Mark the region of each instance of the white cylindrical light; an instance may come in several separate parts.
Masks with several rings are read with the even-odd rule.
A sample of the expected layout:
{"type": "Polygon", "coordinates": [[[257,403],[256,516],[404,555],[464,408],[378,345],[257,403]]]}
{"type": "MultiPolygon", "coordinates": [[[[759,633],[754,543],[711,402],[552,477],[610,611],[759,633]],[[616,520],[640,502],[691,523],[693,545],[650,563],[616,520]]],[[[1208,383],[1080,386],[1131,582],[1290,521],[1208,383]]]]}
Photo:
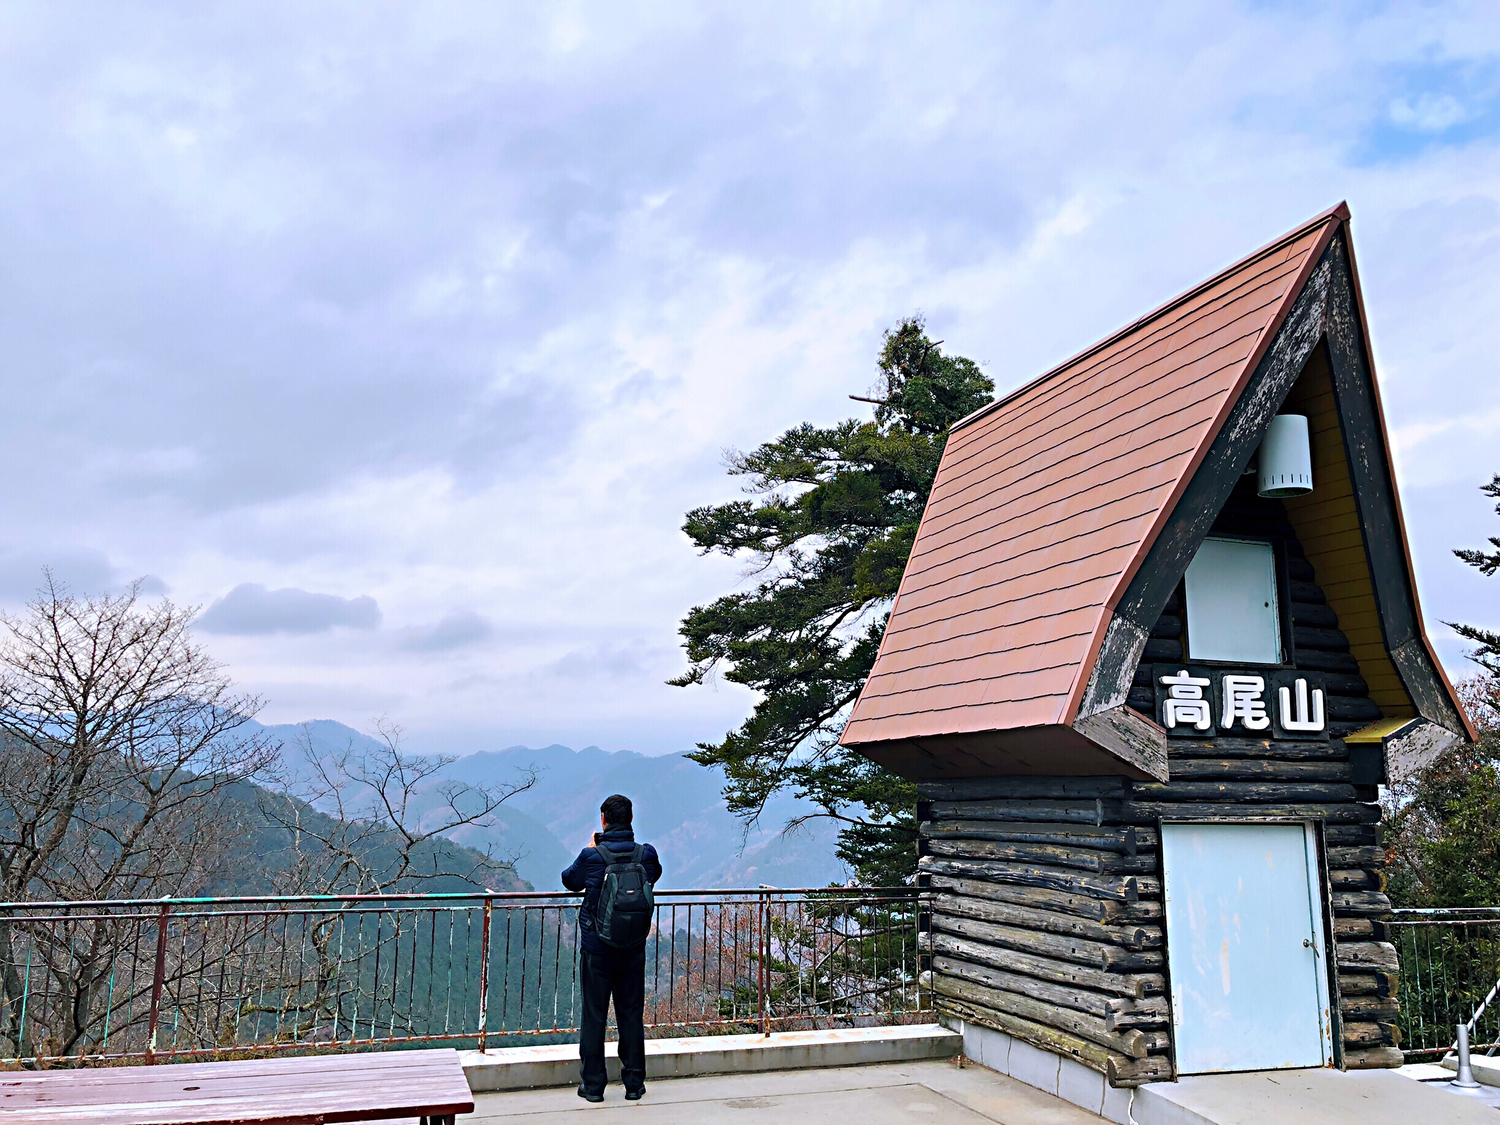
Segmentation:
{"type": "Polygon", "coordinates": [[[1283,498],[1306,494],[1313,490],[1309,426],[1307,416],[1283,413],[1272,420],[1259,450],[1258,495],[1265,498],[1283,498]]]}

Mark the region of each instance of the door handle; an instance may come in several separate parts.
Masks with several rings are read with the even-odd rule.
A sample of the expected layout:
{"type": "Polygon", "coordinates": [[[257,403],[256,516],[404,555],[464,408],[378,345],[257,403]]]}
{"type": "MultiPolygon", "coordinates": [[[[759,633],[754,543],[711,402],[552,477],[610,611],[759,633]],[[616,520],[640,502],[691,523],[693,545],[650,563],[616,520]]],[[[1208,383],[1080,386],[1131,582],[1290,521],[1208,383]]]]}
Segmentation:
{"type": "Polygon", "coordinates": [[[1314,943],[1311,939],[1304,938],[1303,943],[1304,948],[1310,949],[1315,957],[1319,956],[1319,952],[1314,943]]]}

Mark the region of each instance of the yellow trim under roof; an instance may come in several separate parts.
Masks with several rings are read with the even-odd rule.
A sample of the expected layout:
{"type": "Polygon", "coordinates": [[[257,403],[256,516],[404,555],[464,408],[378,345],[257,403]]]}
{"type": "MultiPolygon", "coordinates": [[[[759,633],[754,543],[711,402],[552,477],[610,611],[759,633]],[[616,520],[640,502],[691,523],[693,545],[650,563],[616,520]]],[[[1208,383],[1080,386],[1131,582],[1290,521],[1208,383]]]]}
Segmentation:
{"type": "Polygon", "coordinates": [[[1400,736],[1421,720],[1398,717],[1381,720],[1346,736],[1343,741],[1347,744],[1382,744],[1389,739],[1400,736]]]}
{"type": "Polygon", "coordinates": [[[1284,412],[1306,414],[1310,422],[1314,484],[1313,492],[1284,500],[1285,509],[1330,608],[1334,610],[1373,701],[1385,717],[1411,719],[1418,715],[1415,704],[1387,651],[1354,492],[1326,348],[1316,347],[1286,401],[1284,412]]]}

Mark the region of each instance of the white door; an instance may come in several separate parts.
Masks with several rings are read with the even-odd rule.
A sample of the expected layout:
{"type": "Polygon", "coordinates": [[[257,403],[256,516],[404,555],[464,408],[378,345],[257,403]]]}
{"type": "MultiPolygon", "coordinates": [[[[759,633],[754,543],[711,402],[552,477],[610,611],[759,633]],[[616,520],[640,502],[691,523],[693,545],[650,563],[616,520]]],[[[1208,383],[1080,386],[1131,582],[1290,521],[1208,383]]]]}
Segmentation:
{"type": "Polygon", "coordinates": [[[1330,1065],[1333,1057],[1319,879],[1312,826],[1299,824],[1163,824],[1161,838],[1170,985],[1177,1066],[1182,1074],[1330,1065]]]}

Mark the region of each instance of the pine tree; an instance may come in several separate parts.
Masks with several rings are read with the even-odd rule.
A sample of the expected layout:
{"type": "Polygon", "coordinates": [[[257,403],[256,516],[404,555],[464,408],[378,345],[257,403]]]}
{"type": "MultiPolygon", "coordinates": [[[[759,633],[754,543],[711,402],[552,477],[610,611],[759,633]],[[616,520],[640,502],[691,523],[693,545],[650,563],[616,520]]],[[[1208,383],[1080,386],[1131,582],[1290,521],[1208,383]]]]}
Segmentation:
{"type": "Polygon", "coordinates": [[[747,821],[756,820],[773,794],[786,790],[811,800],[823,815],[842,822],[838,853],[867,884],[889,884],[909,878],[915,869],[915,790],[911,784],[836,744],[846,716],[870,671],[952,423],[988,402],[994,385],[973,360],[943,354],[919,317],[909,317],[887,332],[878,362],[880,381],[872,421],[847,420],[827,428],[805,423],[747,453],[731,453],[726,463],[730,474],[747,477],[753,498],[689,511],[683,529],[703,554],[714,552],[748,560],[762,577],[753,589],[726,595],[688,612],[680,627],[691,666],[673,685],[701,684],[713,671],[755,690],[761,698],[748,719],[719,742],[700,742],[695,761],[725,769],[728,807],[747,821]]]}
{"type": "MultiPolygon", "coordinates": [[[[1500,632],[1471,625],[1445,622],[1461,636],[1479,646],[1469,656],[1483,667],[1492,675],[1500,675],[1500,632]]],[[[1455,555],[1487,576],[1493,576],[1500,568],[1500,537],[1491,536],[1488,543],[1497,549],[1492,553],[1470,549],[1455,550],[1455,555]]],[[[1492,497],[1500,499],[1500,474],[1495,474],[1491,482],[1481,487],[1481,491],[1492,497]]],[[[1500,515],[1500,504],[1496,505],[1496,512],[1500,515]]]]}

